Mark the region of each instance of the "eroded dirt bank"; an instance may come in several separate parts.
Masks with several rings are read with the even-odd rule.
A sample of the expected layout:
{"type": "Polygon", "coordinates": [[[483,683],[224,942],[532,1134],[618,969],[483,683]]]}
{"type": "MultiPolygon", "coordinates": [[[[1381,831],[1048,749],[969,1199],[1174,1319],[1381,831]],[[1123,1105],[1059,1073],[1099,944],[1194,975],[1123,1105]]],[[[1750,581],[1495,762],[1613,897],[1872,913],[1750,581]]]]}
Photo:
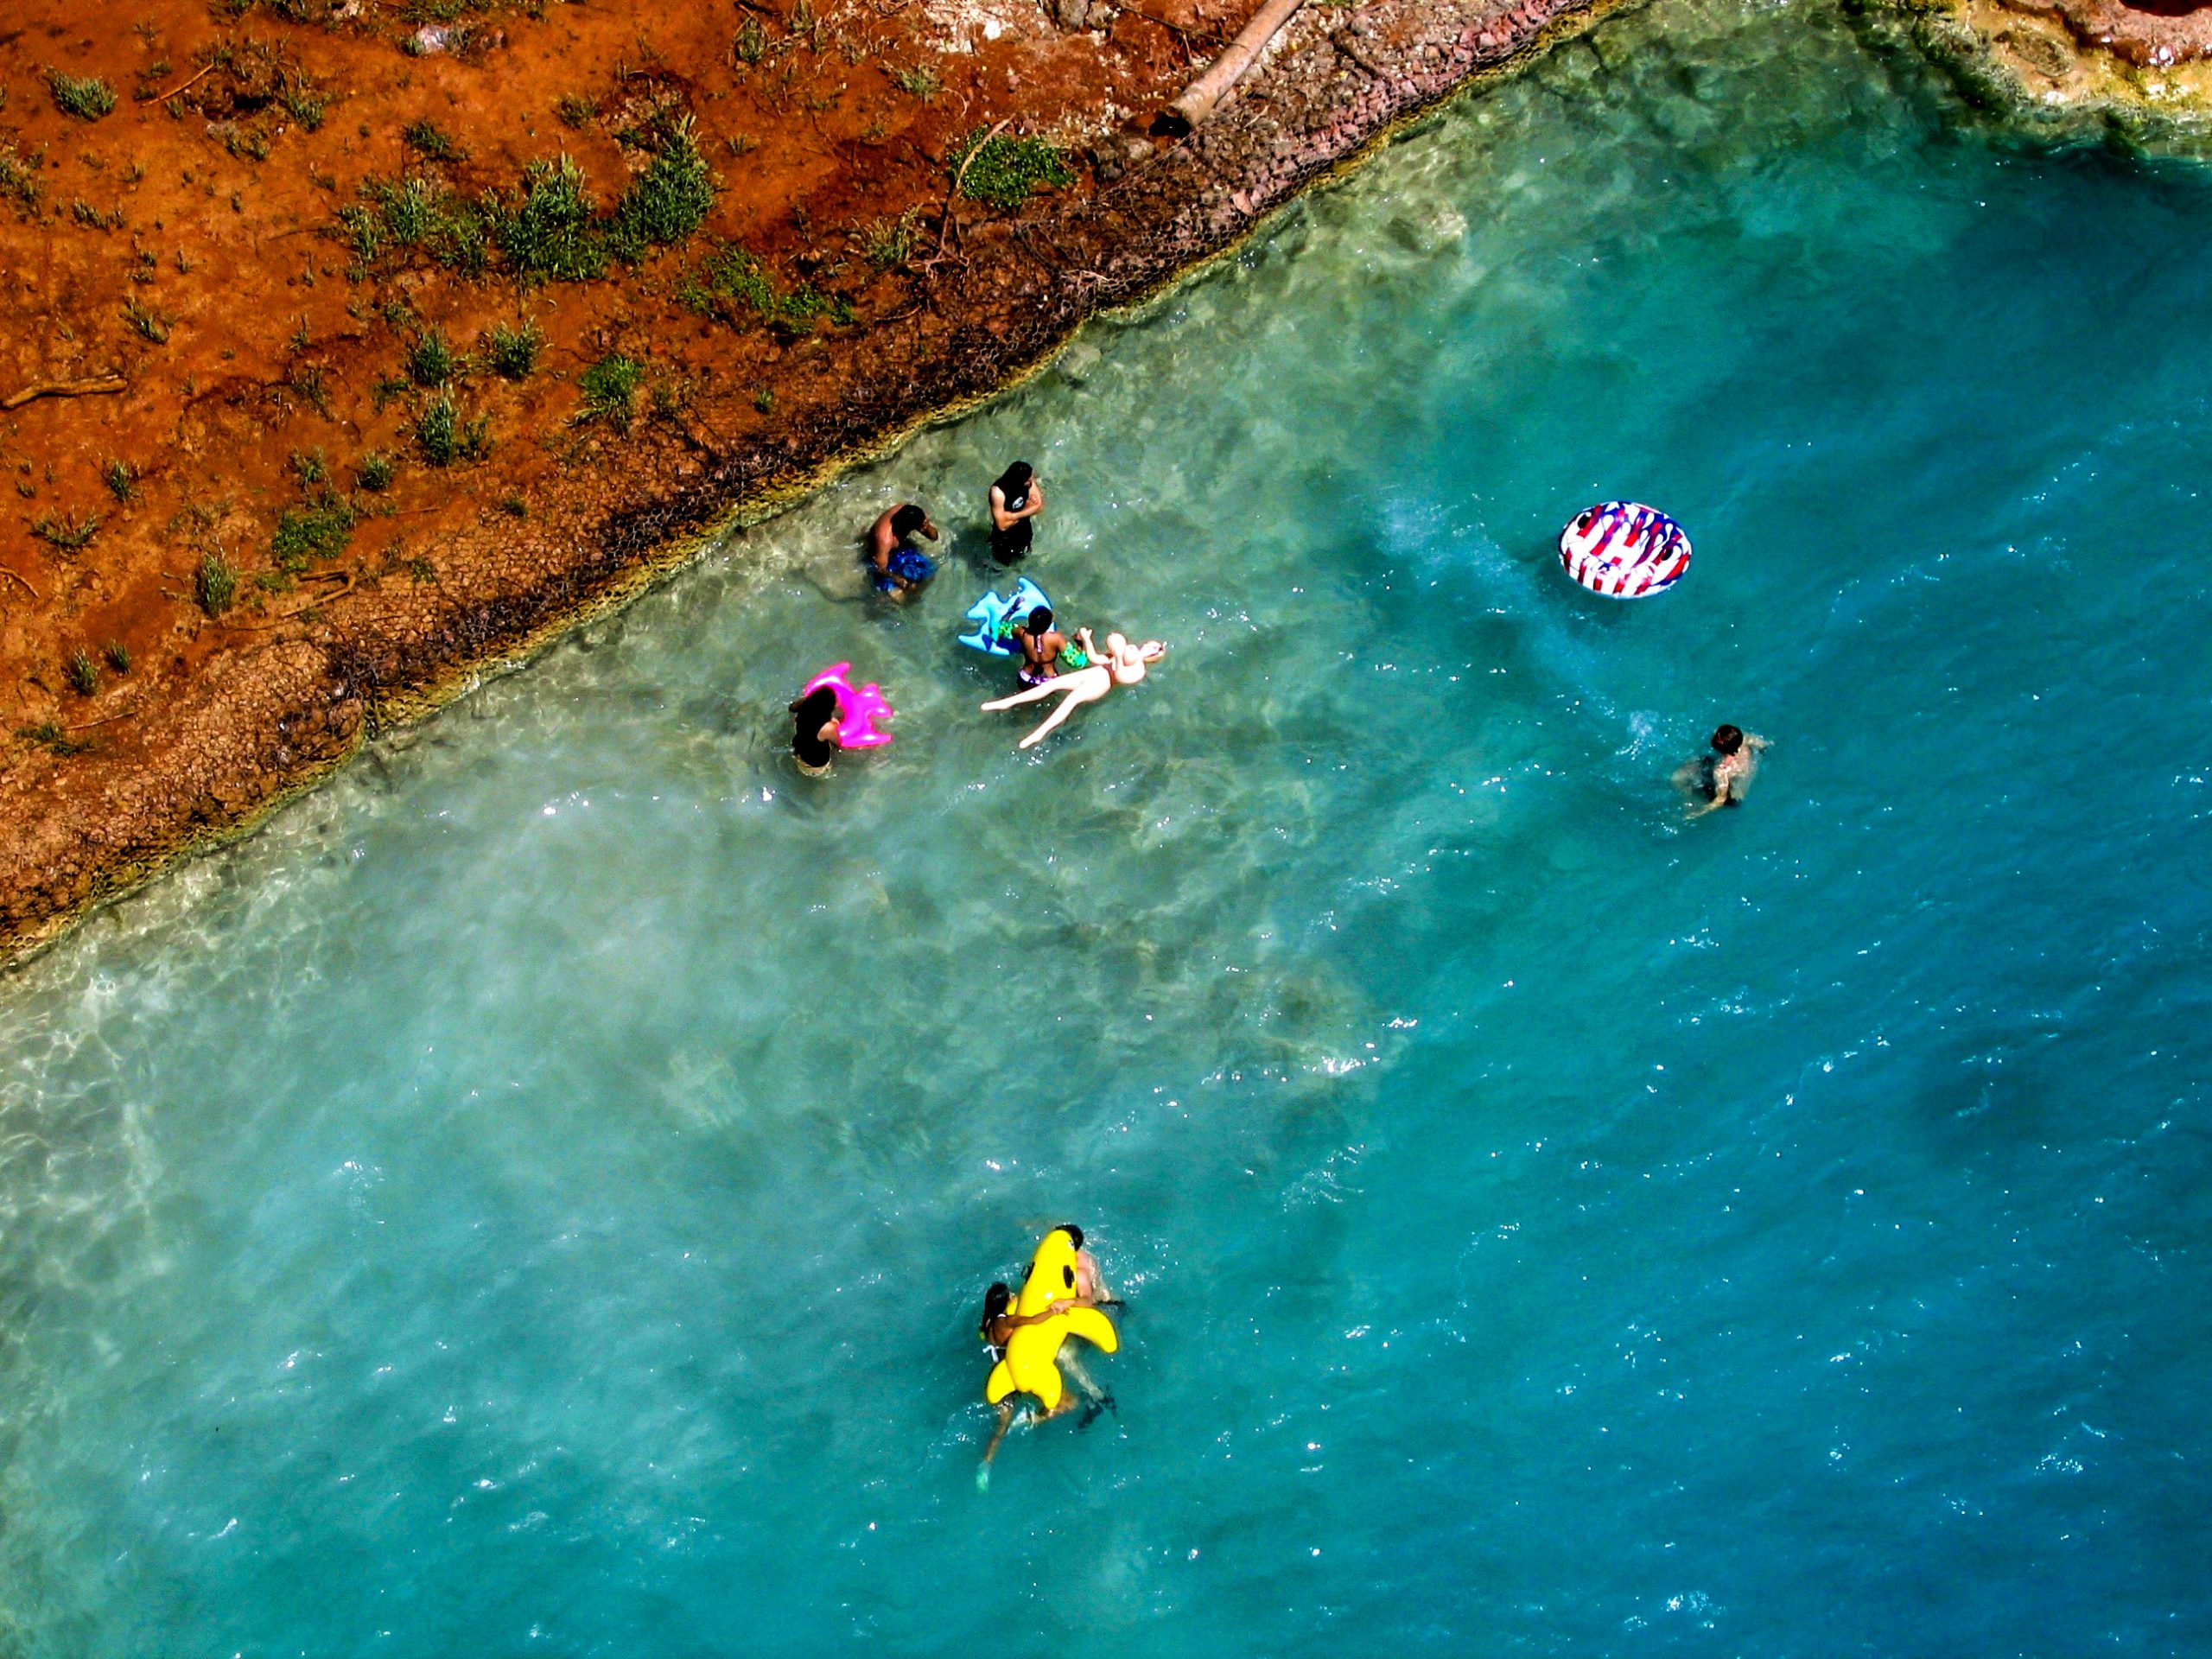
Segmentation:
{"type": "Polygon", "coordinates": [[[1215,118],[1179,143],[1145,137],[1148,119],[1243,23],[1245,1],[758,0],[693,7],[455,0],[161,0],[126,16],[34,0],[0,25],[0,276],[7,289],[0,454],[16,511],[0,535],[0,952],[16,959],[178,854],[243,827],[344,759],[361,740],[652,578],[719,521],[776,505],[832,464],[1003,384],[1097,310],[1125,303],[1243,235],[1259,218],[1410,113],[1602,9],[1602,0],[1380,0],[1356,8],[1309,4],[1215,118]]]}

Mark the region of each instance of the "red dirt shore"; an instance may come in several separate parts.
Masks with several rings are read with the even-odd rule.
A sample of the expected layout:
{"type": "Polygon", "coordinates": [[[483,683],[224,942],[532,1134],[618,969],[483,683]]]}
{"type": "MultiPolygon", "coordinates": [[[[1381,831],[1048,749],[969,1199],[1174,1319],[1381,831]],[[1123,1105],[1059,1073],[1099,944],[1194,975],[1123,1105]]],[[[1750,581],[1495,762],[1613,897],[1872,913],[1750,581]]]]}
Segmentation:
{"type": "Polygon", "coordinates": [[[1179,143],[1145,137],[1147,121],[1236,33],[1250,0],[742,0],[669,9],[633,0],[150,0],[119,13],[61,0],[20,0],[0,22],[0,466],[17,498],[0,546],[0,954],[16,960],[177,856],[248,827],[383,730],[652,579],[720,523],[785,502],[833,466],[1020,373],[1096,311],[1127,303],[1247,233],[1258,219],[1410,114],[1602,9],[1605,0],[1377,0],[1356,7],[1309,4],[1216,116],[1179,143]],[[714,174],[715,200],[696,232],[585,281],[520,281],[505,258],[435,257],[429,247],[365,257],[338,216],[403,185],[438,200],[518,199],[526,166],[566,153],[606,213],[681,124],[714,174]],[[988,130],[1051,140],[1066,156],[1068,181],[1006,210],[952,188],[961,141],[988,130]],[[584,371],[613,354],[639,366],[633,419],[585,399],[584,371]],[[441,394],[489,446],[436,466],[421,433],[441,394]],[[512,380],[491,371],[487,334],[535,328],[539,365],[512,380]],[[410,353],[434,332],[461,356],[443,393],[410,377],[410,353]]]}

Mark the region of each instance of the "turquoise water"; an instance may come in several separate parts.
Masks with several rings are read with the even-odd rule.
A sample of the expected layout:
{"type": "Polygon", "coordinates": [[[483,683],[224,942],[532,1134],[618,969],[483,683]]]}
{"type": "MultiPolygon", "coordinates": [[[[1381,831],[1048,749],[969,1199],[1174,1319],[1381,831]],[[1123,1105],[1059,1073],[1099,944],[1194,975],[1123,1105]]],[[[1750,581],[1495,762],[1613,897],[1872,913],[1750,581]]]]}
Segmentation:
{"type": "Polygon", "coordinates": [[[1414,137],[1243,256],[977,416],[927,436],[359,765],[254,840],[110,913],[0,989],[0,1643],[21,1655],[1074,1653],[2189,1654],[2210,1646],[2207,1071],[2205,480],[2212,198],[2196,175],[1996,148],[1818,8],[1662,3],[1414,137]],[[1016,718],[974,709],[1004,678],[955,645],[984,480],[1021,452],[1051,484],[1035,573],[1069,613],[1173,642],[1154,677],[1024,757],[1016,718]],[[976,1297],[1057,1219],[1082,1221],[1128,1300],[1113,1417],[1015,1434],[982,1495],[976,1297]],[[1609,493],[1657,500],[1693,529],[1698,563],[1664,600],[1607,607],[1565,583],[1548,548],[1563,518],[1609,493]],[[777,754],[783,702],[813,667],[848,656],[898,704],[897,745],[809,786],[777,754]],[[851,532],[904,493],[970,519],[944,582],[904,613],[855,591],[851,532]],[[1747,808],[1687,826],[1667,775],[1724,718],[1775,740],[1747,808]]]}

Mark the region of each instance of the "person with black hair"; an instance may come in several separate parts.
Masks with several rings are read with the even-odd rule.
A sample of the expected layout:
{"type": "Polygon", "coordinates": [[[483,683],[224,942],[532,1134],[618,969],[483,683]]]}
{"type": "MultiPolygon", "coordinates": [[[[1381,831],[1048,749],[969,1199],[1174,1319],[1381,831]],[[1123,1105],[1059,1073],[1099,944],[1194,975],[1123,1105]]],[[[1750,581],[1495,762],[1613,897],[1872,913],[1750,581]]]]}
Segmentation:
{"type": "Polygon", "coordinates": [[[830,686],[819,686],[788,706],[795,721],[791,750],[798,769],[808,777],[826,775],[839,746],[840,722],[836,694],[830,686]]]}
{"type": "Polygon", "coordinates": [[[989,497],[992,526],[990,540],[993,556],[1000,563],[1011,564],[1022,559],[1032,548],[1034,518],[1045,509],[1043,487],[1028,462],[1017,461],[990,486],[989,497]]]}
{"type": "MultiPolygon", "coordinates": [[[[1056,1299],[1036,1314],[1023,1316],[1010,1313],[1014,1295],[1008,1284],[997,1281],[988,1288],[977,1332],[994,1365],[1004,1357],[1005,1345],[1016,1328],[1040,1323],[1066,1313],[1075,1303],[1072,1299],[1056,1299]]],[[[983,1453],[982,1468],[978,1472],[978,1486],[988,1486],[988,1467],[1013,1421],[1015,1404],[1012,1397],[1000,1403],[995,1427],[983,1453]]],[[[1079,1396],[1070,1393],[1060,1409],[1072,1408],[1079,1396]]]]}
{"type": "Polygon", "coordinates": [[[868,556],[877,590],[902,602],[924,588],[936,573],[936,563],[913,545],[912,537],[918,534],[935,542],[940,533],[924,509],[913,503],[899,503],[887,510],[875,521],[869,534],[868,556]]]}
{"type": "Polygon", "coordinates": [[[1695,817],[1719,808],[1739,804],[1756,772],[1758,755],[1770,747],[1768,741],[1759,735],[1747,734],[1733,724],[1723,724],[1715,730],[1710,741],[1711,753],[1687,764],[1677,774],[1677,781],[1692,792],[1704,797],[1702,804],[1693,808],[1689,816],[1695,817]]]}
{"type": "MultiPolygon", "coordinates": [[[[1014,627],[1008,637],[1022,659],[1018,676],[1020,683],[1027,688],[1040,685],[1058,674],[1059,662],[1071,644],[1065,634],[1054,628],[1054,614],[1049,607],[1041,605],[1033,607],[1027,618],[1014,627]]],[[[1088,664],[1086,658],[1077,666],[1088,664]]]]}

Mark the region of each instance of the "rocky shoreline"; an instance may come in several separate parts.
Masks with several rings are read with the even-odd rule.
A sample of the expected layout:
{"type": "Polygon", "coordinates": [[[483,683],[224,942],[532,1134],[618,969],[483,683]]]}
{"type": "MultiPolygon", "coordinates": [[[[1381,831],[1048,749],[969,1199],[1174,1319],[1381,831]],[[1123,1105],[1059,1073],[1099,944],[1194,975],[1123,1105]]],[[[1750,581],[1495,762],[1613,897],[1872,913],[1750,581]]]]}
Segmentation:
{"type": "Polygon", "coordinates": [[[88,913],[185,857],[250,830],[379,733],[422,717],[489,673],[520,662],[580,620],[620,604],[688,558],[709,535],[778,512],[836,470],[993,394],[1048,359],[1085,319],[1133,304],[1242,241],[1274,210],[1356,159],[1426,109],[1596,21],[1606,0],[1379,0],[1352,11],[1311,5],[1276,39],[1263,62],[1206,123],[1177,143],[1122,135],[1089,151],[1090,186],[961,229],[956,256],[925,283],[908,314],[794,343],[778,367],[791,413],[735,438],[719,429],[711,399],[648,423],[620,448],[595,435],[577,449],[555,511],[534,514],[528,533],[488,512],[439,546],[435,582],[347,588],[345,603],[230,625],[183,693],[130,711],[130,742],[105,753],[20,757],[0,779],[0,956],[21,962],[88,913]]]}

